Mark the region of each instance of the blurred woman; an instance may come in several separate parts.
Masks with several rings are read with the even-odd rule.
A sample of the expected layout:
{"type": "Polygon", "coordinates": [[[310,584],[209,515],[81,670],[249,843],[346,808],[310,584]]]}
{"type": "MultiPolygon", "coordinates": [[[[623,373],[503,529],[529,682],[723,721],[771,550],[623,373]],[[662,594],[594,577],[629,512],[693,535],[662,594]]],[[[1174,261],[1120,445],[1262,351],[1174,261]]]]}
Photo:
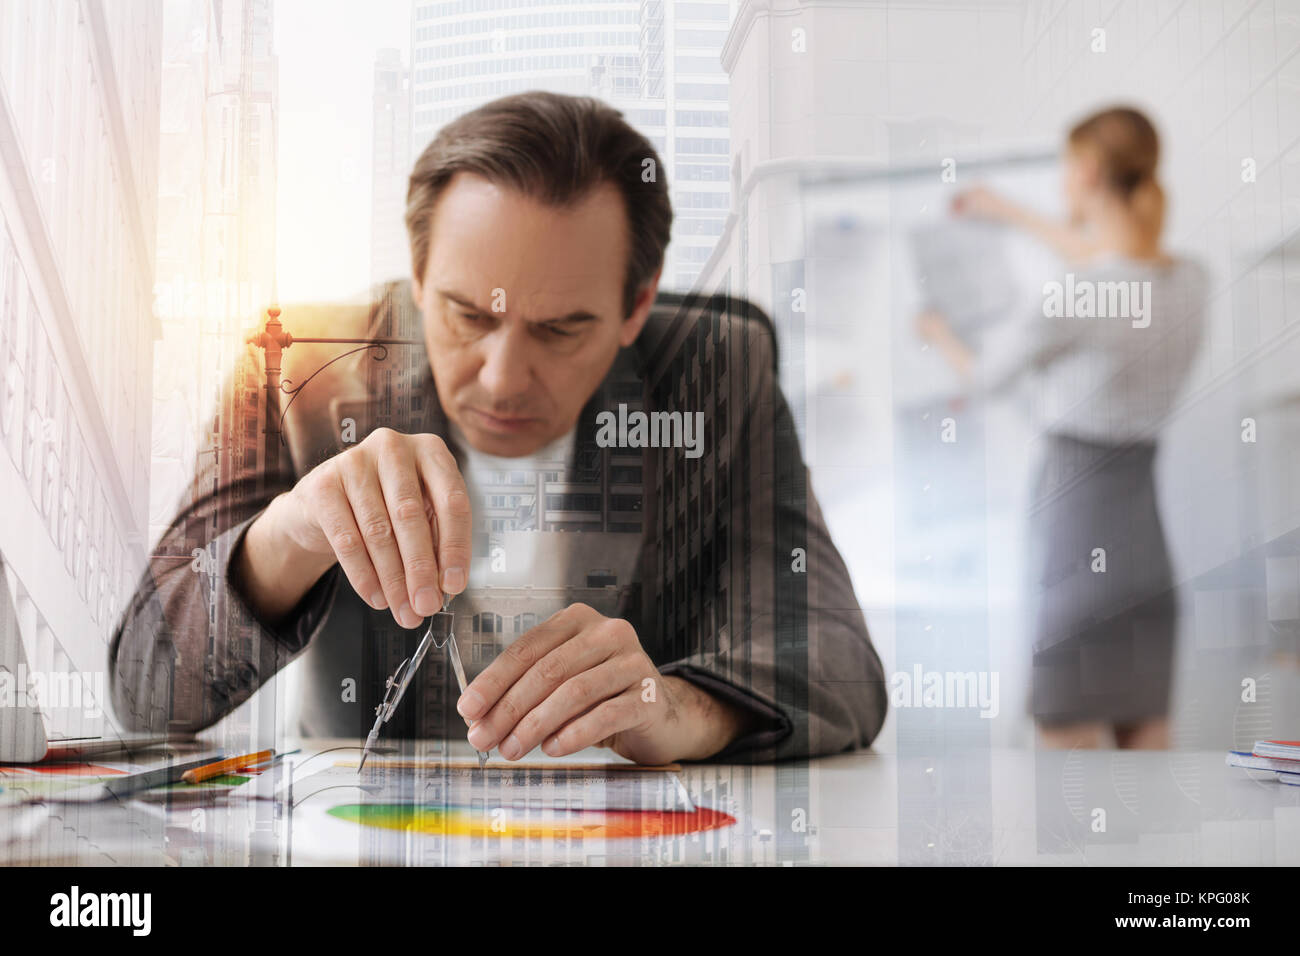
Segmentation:
{"type": "Polygon", "coordinates": [[[1157,434],[1171,411],[1200,345],[1207,281],[1200,264],[1166,253],[1161,244],[1166,199],[1157,178],[1159,141],[1152,123],[1138,110],[1115,107],[1088,117],[1070,130],[1063,154],[1063,187],[1070,219],[1060,224],[980,187],[963,194],[954,201],[955,214],[994,220],[1026,231],[1051,246],[1066,264],[1066,273],[1044,284],[1042,309],[992,329],[976,354],[954,335],[941,315],[922,315],[918,329],[978,391],[996,392],[1015,384],[1029,387],[1031,416],[1042,459],[1029,522],[1034,620],[1031,710],[1045,747],[1103,747],[1111,734],[1119,747],[1164,748],[1169,744],[1169,708],[1177,609],[1171,566],[1157,506],[1154,472],[1157,434]]]}

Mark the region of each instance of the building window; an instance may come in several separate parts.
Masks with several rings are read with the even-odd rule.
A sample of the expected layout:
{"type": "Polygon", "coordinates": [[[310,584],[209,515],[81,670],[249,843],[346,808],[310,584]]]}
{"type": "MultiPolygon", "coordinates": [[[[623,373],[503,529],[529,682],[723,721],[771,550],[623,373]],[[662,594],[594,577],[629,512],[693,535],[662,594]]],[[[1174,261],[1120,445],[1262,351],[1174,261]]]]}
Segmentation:
{"type": "Polygon", "coordinates": [[[599,512],[601,508],[601,498],[599,494],[568,493],[570,494],[550,494],[546,496],[546,506],[549,510],[564,511],[599,512]]]}
{"type": "Polygon", "coordinates": [[[615,466],[610,468],[610,482],[613,484],[641,484],[643,477],[642,468],[633,466],[615,466]]]}
{"type": "Polygon", "coordinates": [[[675,88],[676,95],[680,99],[709,100],[721,101],[727,99],[728,93],[728,84],[688,83],[676,83],[675,88]]]}
{"type": "Polygon", "coordinates": [[[725,22],[729,20],[728,4],[724,3],[690,2],[679,2],[674,9],[676,16],[679,20],[712,20],[725,22]]]}

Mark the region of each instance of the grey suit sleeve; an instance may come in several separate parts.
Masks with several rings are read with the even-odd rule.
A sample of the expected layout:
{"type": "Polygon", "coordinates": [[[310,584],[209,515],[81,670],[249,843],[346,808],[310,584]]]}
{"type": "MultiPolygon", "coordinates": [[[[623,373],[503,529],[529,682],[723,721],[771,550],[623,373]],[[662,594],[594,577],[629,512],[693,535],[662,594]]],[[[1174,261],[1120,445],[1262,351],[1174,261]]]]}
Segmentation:
{"type": "Polygon", "coordinates": [[[748,383],[732,395],[745,394],[744,413],[731,434],[729,477],[716,505],[719,534],[726,523],[727,550],[712,587],[714,602],[727,608],[726,616],[700,644],[660,666],[662,673],[680,676],[748,711],[755,717],[755,729],[711,759],[743,762],[814,756],[869,746],[885,721],[887,698],[882,665],[873,646],[846,567],[829,534],[804,465],[792,416],[775,380],[765,335],[752,331],[748,383]]]}
{"type": "MultiPolygon", "coordinates": [[[[230,569],[249,527],[276,495],[292,487],[295,473],[287,451],[269,469],[253,455],[240,454],[232,435],[248,433],[238,426],[223,428],[222,443],[215,453],[203,454],[189,493],[189,502],[161,538],[111,641],[109,651],[110,698],[119,721],[127,729],[150,733],[195,732],[211,725],[237,707],[307,645],[328,616],[338,588],[337,569],[323,576],[278,629],[259,621],[231,581],[230,569]]],[[[240,422],[252,405],[244,394],[261,382],[261,359],[247,356],[242,374],[231,377],[223,397],[226,421],[240,422]],[[234,383],[247,383],[242,394],[234,383]]]]}
{"type": "MultiPolygon", "coordinates": [[[[771,617],[752,628],[750,639],[730,648],[699,654],[664,666],[660,672],[680,676],[755,716],[756,728],[710,759],[721,761],[754,762],[828,754],[870,746],[883,725],[888,705],[882,665],[872,644],[845,567],[824,526],[815,500],[809,493],[810,521],[806,522],[809,602],[793,601],[790,610],[803,619],[802,625],[788,613],[775,615],[788,619],[775,630],[771,617]],[[732,664],[739,657],[741,668],[732,664]]],[[[762,576],[792,574],[789,560],[779,563],[764,559],[763,549],[772,541],[756,540],[751,559],[766,572],[762,576]]]]}
{"type": "Polygon", "coordinates": [[[281,626],[274,629],[258,619],[229,577],[232,559],[254,517],[214,537],[203,551],[210,556],[173,568],[159,568],[157,557],[139,586],[110,646],[110,690],[115,712],[126,729],[145,732],[197,732],[215,723],[249,698],[256,689],[306,647],[328,617],[338,588],[337,568],[319,580],[281,626]]]}
{"type": "Polygon", "coordinates": [[[993,395],[1006,391],[1024,376],[1038,371],[1078,346],[1079,341],[1090,328],[1086,320],[1055,318],[1043,314],[1041,302],[1032,307],[1027,305],[1014,316],[990,328],[984,335],[976,355],[973,377],[976,387],[986,394],[993,395]]]}

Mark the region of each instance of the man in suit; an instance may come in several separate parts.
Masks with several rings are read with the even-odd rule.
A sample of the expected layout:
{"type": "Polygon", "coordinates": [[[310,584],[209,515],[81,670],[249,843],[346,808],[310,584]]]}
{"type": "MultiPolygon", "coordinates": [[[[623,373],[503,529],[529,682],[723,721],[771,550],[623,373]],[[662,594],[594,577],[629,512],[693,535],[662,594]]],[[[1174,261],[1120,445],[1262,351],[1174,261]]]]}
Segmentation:
{"type": "Polygon", "coordinates": [[[775,382],[775,341],[767,318],[750,305],[721,297],[689,303],[657,291],[673,213],[654,148],[608,107],[589,99],[530,92],[498,100],[449,124],[425,151],[412,172],[406,215],[414,279],[387,284],[369,307],[286,308],[284,322],[300,336],[380,337],[417,329],[424,349],[374,360],[364,352],[333,364],[318,345],[285,349],[285,377],[303,390],[268,413],[283,423],[283,447],[259,458],[248,424],[265,372],[253,353],[231,379],[217,430],[232,434],[196,477],[191,501],[165,535],[111,645],[113,703],[123,721],[138,729],[198,730],[228,713],[289,660],[304,654],[303,733],[364,736],[388,674],[418,640],[424,620],[453,598],[458,638],[470,624],[476,674],[463,695],[452,691],[449,671],[431,658],[389,733],[421,737],[466,732],[474,746],[512,761],[537,748],[554,757],[599,744],[641,763],[702,759],[768,759],[868,746],[885,718],[884,679],[848,577],[811,494],[788,409],[775,382]],[[595,428],[639,401],[648,413],[640,429],[595,428]],[[174,559],[205,550],[207,577],[174,559]],[[502,495],[516,474],[533,494],[502,495]]]}

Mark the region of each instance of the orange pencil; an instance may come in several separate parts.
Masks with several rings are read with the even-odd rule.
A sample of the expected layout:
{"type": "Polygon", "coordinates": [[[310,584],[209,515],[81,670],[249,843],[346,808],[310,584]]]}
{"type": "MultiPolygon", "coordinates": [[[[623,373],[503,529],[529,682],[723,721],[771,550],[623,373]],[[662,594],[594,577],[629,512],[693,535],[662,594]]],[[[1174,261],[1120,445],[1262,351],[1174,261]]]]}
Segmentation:
{"type": "Polygon", "coordinates": [[[243,767],[260,763],[273,755],[274,750],[265,750],[256,753],[233,757],[187,771],[181,777],[182,781],[189,783],[198,783],[203,781],[243,767]]]}

